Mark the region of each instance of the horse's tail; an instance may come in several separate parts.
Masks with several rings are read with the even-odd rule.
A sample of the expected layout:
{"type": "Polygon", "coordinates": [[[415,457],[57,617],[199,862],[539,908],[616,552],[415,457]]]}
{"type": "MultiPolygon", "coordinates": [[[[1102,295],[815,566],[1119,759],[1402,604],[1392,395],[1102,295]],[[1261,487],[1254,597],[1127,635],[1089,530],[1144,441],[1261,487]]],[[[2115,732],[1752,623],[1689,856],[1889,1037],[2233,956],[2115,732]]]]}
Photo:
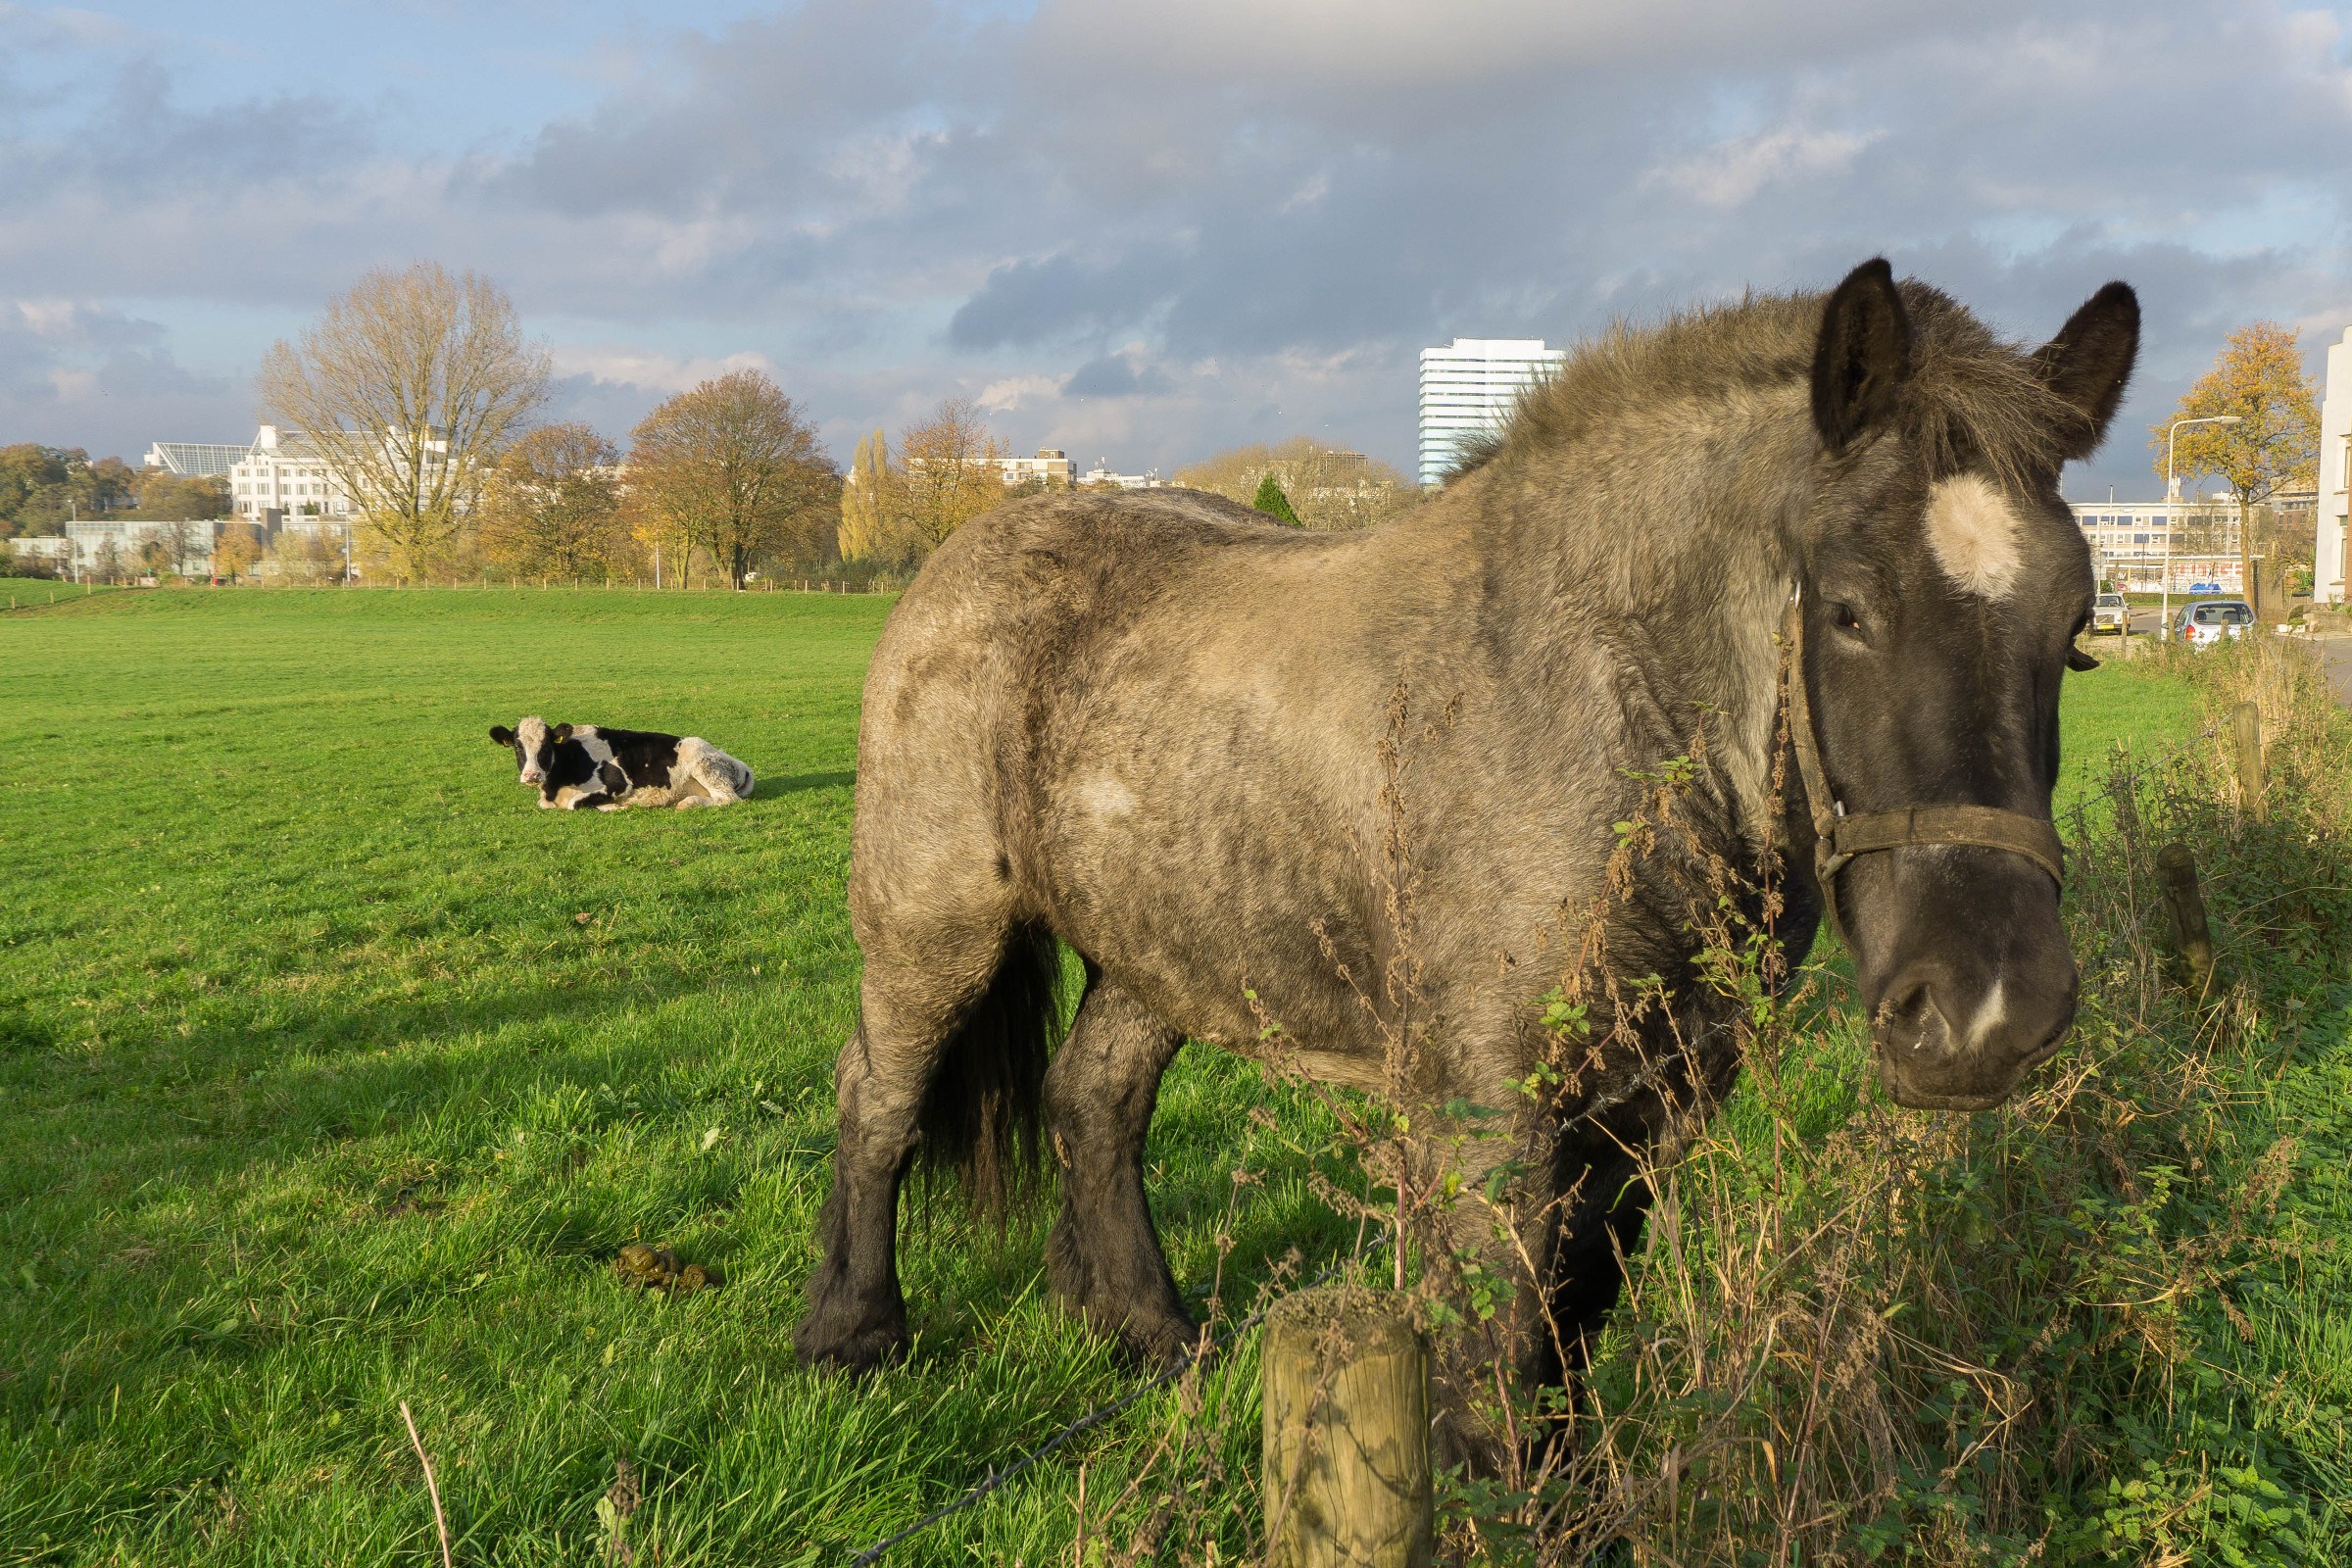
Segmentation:
{"type": "Polygon", "coordinates": [[[1060,953],[1054,935],[1038,925],[1014,928],[986,990],[946,1043],[919,1112],[918,1158],[930,1173],[954,1172],[972,1206],[1002,1224],[1012,1200],[1034,1186],[1042,1163],[1043,1078],[1061,1019],[1060,953]]]}

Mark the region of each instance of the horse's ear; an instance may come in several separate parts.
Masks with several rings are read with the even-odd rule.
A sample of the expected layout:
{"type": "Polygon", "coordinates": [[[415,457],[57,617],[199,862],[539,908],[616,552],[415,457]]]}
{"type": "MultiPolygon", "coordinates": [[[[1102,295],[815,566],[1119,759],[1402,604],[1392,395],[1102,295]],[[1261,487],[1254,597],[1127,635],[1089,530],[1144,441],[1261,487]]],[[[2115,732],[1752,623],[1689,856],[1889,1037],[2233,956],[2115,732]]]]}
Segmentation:
{"type": "Polygon", "coordinates": [[[1852,270],[1827,301],[1813,366],[1811,395],[1815,423],[1826,449],[1834,456],[1843,453],[1863,434],[1891,416],[1911,369],[1912,333],[1887,262],[1876,257],[1852,270]]]}
{"type": "Polygon", "coordinates": [[[494,743],[510,746],[514,744],[515,739],[514,731],[503,725],[493,725],[489,731],[489,737],[494,743]]]}
{"type": "Polygon", "coordinates": [[[2046,387],[2082,416],[2082,426],[2066,431],[2061,453],[2068,462],[2086,458],[2100,445],[2119,405],[2135,361],[2141,315],[2133,289],[2119,280],[2106,285],[2074,314],[2057,335],[2034,356],[2036,373],[2046,387]]]}

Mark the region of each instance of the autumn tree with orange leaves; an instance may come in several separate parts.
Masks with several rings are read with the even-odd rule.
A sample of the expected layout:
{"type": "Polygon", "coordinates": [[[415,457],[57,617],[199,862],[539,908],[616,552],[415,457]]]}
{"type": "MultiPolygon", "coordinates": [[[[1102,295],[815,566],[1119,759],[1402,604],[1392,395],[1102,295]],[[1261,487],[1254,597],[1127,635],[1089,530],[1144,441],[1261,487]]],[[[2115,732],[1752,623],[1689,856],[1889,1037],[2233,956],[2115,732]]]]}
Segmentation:
{"type": "Polygon", "coordinates": [[[2171,418],[2150,427],[2154,471],[2161,477],[2167,470],[2167,434],[2174,420],[2234,415],[2239,423],[2197,425],[2180,429],[2174,444],[2173,473],[2184,478],[2203,473],[2226,481],[2233,492],[2237,515],[2240,564],[2249,592],[2253,581],[2253,510],[2269,503],[2279,492],[2315,485],[2319,437],[2318,385],[2304,370],[2297,332],[2273,321],[2258,321],[2231,333],[2212,368],[2183,396],[2171,418]]]}

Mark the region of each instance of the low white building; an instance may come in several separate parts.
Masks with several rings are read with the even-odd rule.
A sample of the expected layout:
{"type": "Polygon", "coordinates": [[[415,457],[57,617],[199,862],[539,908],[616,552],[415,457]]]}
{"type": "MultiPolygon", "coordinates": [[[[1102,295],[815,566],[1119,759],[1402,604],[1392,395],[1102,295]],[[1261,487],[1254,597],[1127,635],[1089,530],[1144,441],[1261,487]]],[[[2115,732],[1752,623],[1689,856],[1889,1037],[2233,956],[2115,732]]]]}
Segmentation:
{"type": "Polygon", "coordinates": [[[2347,601],[2346,569],[2347,534],[2352,531],[2352,327],[2347,327],[2342,339],[2327,350],[2319,450],[2314,598],[2319,603],[2341,604],[2347,601]]]}
{"type": "Polygon", "coordinates": [[[217,524],[210,521],[102,518],[67,522],[68,569],[78,578],[110,573],[132,578],[148,570],[149,545],[161,545],[167,567],[184,577],[209,575],[217,524]]]}
{"type": "Polygon", "coordinates": [[[1122,474],[1111,471],[1106,465],[1106,460],[1099,460],[1097,466],[1079,477],[1078,483],[1091,486],[1126,489],[1143,489],[1162,487],[1163,482],[1156,467],[1138,474],[1122,474]]]}
{"type": "Polygon", "coordinates": [[[0,548],[5,548],[16,564],[53,570],[68,567],[71,554],[71,541],[63,536],[30,536],[0,540],[0,548]]]}
{"type": "Polygon", "coordinates": [[[2234,505],[2227,496],[2209,497],[2190,502],[2115,502],[2070,503],[2070,508],[2090,548],[2099,581],[2117,591],[2153,593],[2165,590],[2168,562],[2172,593],[2241,593],[2242,587],[2234,505]]]}

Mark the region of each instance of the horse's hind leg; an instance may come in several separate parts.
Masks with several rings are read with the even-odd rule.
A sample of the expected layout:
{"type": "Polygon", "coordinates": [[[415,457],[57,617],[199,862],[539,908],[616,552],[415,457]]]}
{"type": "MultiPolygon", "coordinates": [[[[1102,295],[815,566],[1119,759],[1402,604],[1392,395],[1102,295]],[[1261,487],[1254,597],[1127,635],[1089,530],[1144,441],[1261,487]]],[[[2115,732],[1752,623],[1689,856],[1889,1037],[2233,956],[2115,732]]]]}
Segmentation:
{"type": "Polygon", "coordinates": [[[1070,1035],[1051,1062],[1045,1085],[1048,1124],[1061,1178],[1062,1205],[1048,1242],[1049,1276],[1055,1293],[1147,1360],[1167,1364],[1190,1348],[1196,1337],[1156,1235],[1144,1187],[1144,1152],[1161,1075],[1183,1042],[1181,1035],[1146,1010],[1130,992],[1100,980],[1090,986],[1070,1035]]]}
{"type": "Polygon", "coordinates": [[[868,962],[858,1025],[836,1061],[837,1136],[832,1189],[819,1217],[816,1237],[823,1255],[808,1285],[808,1308],[793,1338],[803,1360],[861,1369],[894,1359],[906,1346],[906,1312],[896,1262],[898,1195],[916,1143],[923,1104],[945,1048],[975,993],[988,982],[986,966],[958,982],[944,974],[868,962]]]}

